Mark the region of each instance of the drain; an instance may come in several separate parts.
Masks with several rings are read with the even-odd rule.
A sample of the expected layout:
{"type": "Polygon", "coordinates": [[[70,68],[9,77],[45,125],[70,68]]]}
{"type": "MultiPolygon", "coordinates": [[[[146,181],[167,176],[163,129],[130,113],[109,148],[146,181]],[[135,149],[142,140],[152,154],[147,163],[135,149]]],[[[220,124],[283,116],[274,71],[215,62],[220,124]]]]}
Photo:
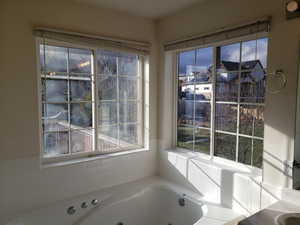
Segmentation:
{"type": "Polygon", "coordinates": [[[124,223],[121,222],[117,223],[117,225],[124,225],[122,224],[124,223]]]}

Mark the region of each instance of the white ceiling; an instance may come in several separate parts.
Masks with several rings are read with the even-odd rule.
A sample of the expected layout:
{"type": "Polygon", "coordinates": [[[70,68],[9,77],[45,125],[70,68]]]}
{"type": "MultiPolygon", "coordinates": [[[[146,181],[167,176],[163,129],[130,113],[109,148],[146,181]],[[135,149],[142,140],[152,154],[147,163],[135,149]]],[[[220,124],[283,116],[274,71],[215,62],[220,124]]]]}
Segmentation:
{"type": "Polygon", "coordinates": [[[101,7],[106,8],[112,9],[129,13],[134,15],[148,17],[148,18],[157,19],[175,12],[188,7],[196,3],[200,3],[206,0],[74,0],[77,2],[84,3],[101,7]]]}

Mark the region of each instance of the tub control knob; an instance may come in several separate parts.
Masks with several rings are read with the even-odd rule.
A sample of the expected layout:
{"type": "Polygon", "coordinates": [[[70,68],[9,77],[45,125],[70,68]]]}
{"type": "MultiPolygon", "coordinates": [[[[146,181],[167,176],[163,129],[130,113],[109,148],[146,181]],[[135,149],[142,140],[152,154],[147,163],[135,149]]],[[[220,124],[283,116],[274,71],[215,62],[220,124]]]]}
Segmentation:
{"type": "Polygon", "coordinates": [[[88,207],[88,204],[85,202],[84,201],[81,205],[81,209],[82,208],[84,209],[88,207]]]}
{"type": "Polygon", "coordinates": [[[67,213],[70,215],[73,215],[76,211],[75,207],[73,206],[72,206],[67,209],[67,213]]]}
{"type": "Polygon", "coordinates": [[[96,199],[93,199],[91,202],[91,204],[95,206],[96,205],[100,202],[96,199]]]}

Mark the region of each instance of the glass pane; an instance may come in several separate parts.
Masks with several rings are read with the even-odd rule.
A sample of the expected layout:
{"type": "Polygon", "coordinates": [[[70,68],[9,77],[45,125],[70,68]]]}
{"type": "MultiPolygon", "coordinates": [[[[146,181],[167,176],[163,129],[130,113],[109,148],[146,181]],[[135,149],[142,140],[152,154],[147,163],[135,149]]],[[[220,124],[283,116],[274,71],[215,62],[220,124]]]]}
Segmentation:
{"type": "Polygon", "coordinates": [[[68,144],[69,136],[68,132],[53,132],[51,133],[44,133],[44,143],[43,141],[44,149],[44,156],[47,157],[51,157],[61,155],[68,154],[68,144]]]}
{"type": "Polygon", "coordinates": [[[215,121],[216,129],[219,130],[232,132],[236,132],[237,122],[237,105],[229,104],[223,104],[217,103],[216,106],[215,117],[215,121]]]}
{"type": "Polygon", "coordinates": [[[264,107],[262,106],[240,105],[240,126],[239,131],[241,134],[252,135],[260,137],[263,137],[264,131],[264,113],[263,115],[264,107]]]}
{"type": "Polygon", "coordinates": [[[267,62],[268,48],[268,39],[266,38],[261,38],[263,39],[258,39],[257,42],[257,61],[258,59],[264,68],[268,67],[267,66],[267,62]]]}
{"type": "Polygon", "coordinates": [[[238,158],[238,162],[245,164],[251,165],[252,146],[252,139],[244,137],[239,137],[239,147],[238,158]]]}
{"type": "Polygon", "coordinates": [[[179,98],[178,103],[178,110],[177,108],[178,114],[178,124],[183,125],[193,125],[194,113],[194,101],[188,100],[180,100],[179,98]]]}
{"type": "Polygon", "coordinates": [[[93,130],[72,130],[71,133],[71,151],[72,153],[83,152],[88,152],[92,151],[93,143],[92,136],[93,138],[93,130]]]}
{"type": "Polygon", "coordinates": [[[236,43],[234,44],[218,47],[217,50],[217,66],[218,72],[237,71],[239,70],[240,60],[240,43],[236,43]]]}
{"type": "Polygon", "coordinates": [[[211,119],[210,121],[211,115],[211,107],[210,103],[196,102],[195,103],[195,126],[206,127],[210,127],[210,125],[211,119]]]}
{"type": "Polygon", "coordinates": [[[73,101],[92,101],[91,82],[91,81],[73,80],[71,80],[70,83],[70,100],[73,101]]]}
{"type": "Polygon", "coordinates": [[[215,133],[215,146],[214,155],[217,156],[231,160],[235,160],[236,156],[236,136],[227,134],[215,133]]]}
{"type": "Polygon", "coordinates": [[[247,65],[246,61],[247,62],[251,64],[256,58],[257,41],[255,40],[250,40],[252,41],[242,42],[242,62],[244,62],[242,65],[243,70],[244,69],[248,69],[248,68],[244,66],[247,65]]]}
{"type": "Polygon", "coordinates": [[[43,101],[52,102],[64,102],[68,101],[68,87],[67,80],[49,79],[42,79],[42,99],[43,101]]]}
{"type": "Polygon", "coordinates": [[[119,113],[120,117],[120,122],[125,123],[137,122],[137,102],[121,102],[120,105],[119,113]]]}
{"type": "Polygon", "coordinates": [[[82,49],[78,49],[70,48],[69,51],[69,69],[70,73],[76,73],[91,74],[92,70],[91,72],[92,63],[91,61],[92,57],[92,53],[90,50],[82,49]]]}
{"type": "Polygon", "coordinates": [[[195,50],[190,51],[182,52],[181,52],[178,57],[179,65],[178,67],[179,75],[193,75],[193,68],[195,65],[195,50]]]}
{"type": "Polygon", "coordinates": [[[196,50],[196,65],[198,68],[198,73],[201,74],[210,74],[212,73],[213,63],[213,48],[211,47],[207,48],[203,48],[199,49],[196,50]]]}
{"type": "Polygon", "coordinates": [[[119,95],[121,100],[125,100],[132,99],[136,100],[137,98],[137,79],[135,78],[119,77],[119,95]]]}
{"type": "Polygon", "coordinates": [[[263,141],[261,140],[255,140],[254,138],[253,143],[253,166],[260,168],[262,168],[263,160],[263,141]]]}
{"type": "MultiPolygon", "coordinates": [[[[184,100],[194,100],[194,95],[195,85],[191,84],[187,84],[185,81],[180,79],[179,81],[178,92],[178,98],[184,100]]],[[[204,100],[205,100],[204,96],[203,99],[204,100]]],[[[200,98],[199,100],[201,100],[200,98]]]]}
{"type": "Polygon", "coordinates": [[[223,72],[217,74],[216,83],[216,101],[224,101],[237,102],[238,98],[238,72],[223,72]]]}
{"type": "Polygon", "coordinates": [[[117,98],[117,79],[116,77],[106,76],[99,76],[97,77],[98,87],[98,94],[99,100],[116,100],[117,98]]]}
{"type": "Polygon", "coordinates": [[[211,98],[212,88],[212,84],[196,84],[195,87],[195,99],[198,100],[205,100],[209,101],[211,98]]]}
{"type": "Polygon", "coordinates": [[[61,131],[68,130],[69,126],[68,117],[68,105],[66,104],[43,104],[42,107],[43,131],[61,131]]]}
{"type": "Polygon", "coordinates": [[[240,98],[241,102],[253,102],[262,103],[264,102],[265,92],[265,74],[264,70],[260,65],[260,69],[253,71],[246,72],[242,72],[240,81],[241,83],[240,98]]]}
{"type": "Polygon", "coordinates": [[[119,56],[118,61],[118,74],[121,75],[134,76],[138,76],[138,59],[137,55],[133,54],[127,54],[123,53],[119,56]]]}
{"type": "Polygon", "coordinates": [[[193,150],[193,131],[194,129],[190,127],[182,126],[178,126],[177,129],[177,146],[183,148],[193,150]]]}
{"type": "Polygon", "coordinates": [[[116,75],[117,71],[117,53],[110,51],[97,50],[97,64],[98,74],[107,75],[116,75]]]}
{"type": "Polygon", "coordinates": [[[202,129],[197,128],[195,131],[195,142],[194,149],[195,151],[207,154],[210,154],[210,130],[202,129]]]}
{"type": "Polygon", "coordinates": [[[39,47],[40,53],[40,71],[43,72],[45,71],[45,58],[44,58],[45,56],[44,45],[41,44],[39,47]]]}
{"type": "Polygon", "coordinates": [[[98,148],[100,151],[104,151],[115,150],[118,148],[118,142],[119,144],[118,137],[118,127],[117,125],[115,126],[100,126],[98,130],[98,148]]]}
{"type": "Polygon", "coordinates": [[[113,102],[104,102],[99,104],[98,113],[98,124],[99,126],[116,124],[117,122],[117,103],[113,102]]]}
{"type": "Polygon", "coordinates": [[[92,127],[92,104],[90,103],[74,103],[69,105],[71,110],[70,114],[71,120],[71,125],[73,129],[77,129],[84,128],[92,127]]]}
{"type": "Polygon", "coordinates": [[[138,145],[138,138],[137,129],[138,129],[137,125],[133,125],[129,124],[131,125],[121,125],[119,126],[120,138],[120,143],[119,143],[121,148],[134,147],[131,145],[138,145]]]}
{"type": "Polygon", "coordinates": [[[46,45],[45,48],[45,61],[46,71],[48,75],[55,75],[58,73],[66,73],[67,71],[67,65],[68,53],[67,48],[61,47],[52,46],[46,45]]]}

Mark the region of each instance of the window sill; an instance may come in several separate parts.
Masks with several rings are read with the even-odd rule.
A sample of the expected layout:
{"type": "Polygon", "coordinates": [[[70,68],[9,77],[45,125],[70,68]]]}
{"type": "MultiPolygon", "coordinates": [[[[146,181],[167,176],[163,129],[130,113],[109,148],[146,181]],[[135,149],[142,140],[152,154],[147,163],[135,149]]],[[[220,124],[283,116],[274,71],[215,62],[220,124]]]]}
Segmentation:
{"type": "Polygon", "coordinates": [[[184,158],[188,160],[194,160],[204,164],[209,165],[216,168],[226,170],[239,175],[246,176],[256,181],[257,182],[262,182],[262,169],[261,169],[243,164],[233,161],[214,156],[213,158],[209,155],[207,155],[203,153],[194,152],[179,148],[175,148],[171,149],[163,150],[165,151],[172,154],[176,154],[176,156],[184,158]]]}
{"type": "Polygon", "coordinates": [[[58,159],[54,161],[51,161],[47,159],[42,159],[41,168],[50,168],[55,167],[66,166],[76,164],[93,161],[97,160],[106,159],[112,158],[125,156],[142,152],[146,152],[151,150],[147,148],[143,148],[141,149],[131,150],[116,152],[105,154],[100,154],[92,156],[84,156],[77,158],[68,159],[60,160],[58,159]]]}

